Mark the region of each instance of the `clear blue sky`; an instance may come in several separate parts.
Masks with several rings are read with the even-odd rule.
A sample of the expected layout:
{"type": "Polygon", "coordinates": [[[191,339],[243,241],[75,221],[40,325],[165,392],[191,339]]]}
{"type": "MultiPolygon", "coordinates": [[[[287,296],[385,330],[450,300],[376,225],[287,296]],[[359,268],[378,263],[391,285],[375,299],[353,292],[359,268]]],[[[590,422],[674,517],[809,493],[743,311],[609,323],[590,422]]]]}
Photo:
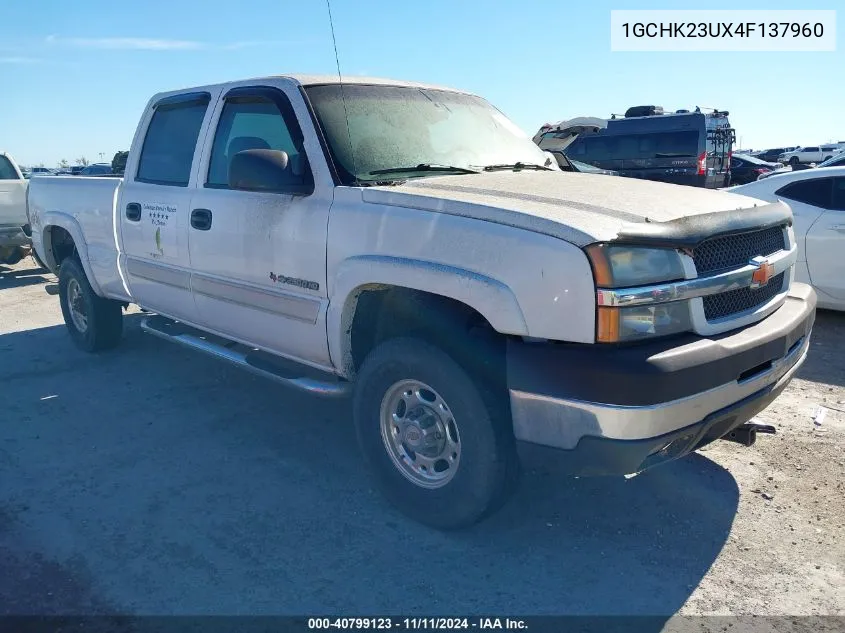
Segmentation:
{"type": "MultiPolygon", "coordinates": [[[[683,8],[685,3],[669,2],[538,0],[430,0],[408,3],[395,0],[332,0],[342,71],[451,85],[484,95],[531,135],[544,122],[586,115],[605,116],[636,104],[658,104],[670,109],[711,106],[727,109],[745,148],[845,140],[843,61],[842,45],[833,53],[611,53],[609,33],[610,9],[683,8]]],[[[287,72],[336,72],[325,0],[145,0],[141,2],[42,0],[32,3],[7,0],[0,12],[0,148],[12,153],[23,164],[70,162],[83,155],[94,162],[130,145],[134,128],[148,98],[155,92],[205,83],[287,72]]],[[[743,9],[838,9],[842,1],[712,0],[686,8],[743,9]]]]}

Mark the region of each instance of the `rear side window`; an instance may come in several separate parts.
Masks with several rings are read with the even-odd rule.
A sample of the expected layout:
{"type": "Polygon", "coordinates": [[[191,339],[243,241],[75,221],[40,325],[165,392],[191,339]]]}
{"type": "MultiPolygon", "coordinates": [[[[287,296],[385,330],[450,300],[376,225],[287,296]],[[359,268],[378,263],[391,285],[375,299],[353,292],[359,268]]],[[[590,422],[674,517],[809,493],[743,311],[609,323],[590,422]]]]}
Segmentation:
{"type": "Polygon", "coordinates": [[[146,133],[140,157],[136,180],[149,183],[173,186],[187,187],[189,181],[192,163],[199,134],[209,101],[209,96],[205,93],[198,95],[180,95],[173,99],[165,99],[158,103],[146,133]]]}
{"type": "Polygon", "coordinates": [[[802,151],[807,152],[816,152],[820,151],[819,147],[807,147],[802,150],[802,151]]]}
{"type": "Polygon", "coordinates": [[[832,208],[836,210],[845,211],[845,178],[840,177],[833,179],[833,199],[832,208]]]}
{"type": "Polygon", "coordinates": [[[698,156],[699,134],[693,131],[679,131],[648,134],[581,136],[564,151],[572,158],[587,162],[613,160],[694,157],[698,156]]]}
{"type": "Polygon", "coordinates": [[[5,156],[0,155],[0,180],[18,180],[19,177],[10,160],[5,156]]]}
{"type": "Polygon", "coordinates": [[[831,200],[832,178],[821,179],[803,180],[789,184],[775,192],[776,195],[792,200],[818,207],[827,209],[831,208],[831,200]]]}

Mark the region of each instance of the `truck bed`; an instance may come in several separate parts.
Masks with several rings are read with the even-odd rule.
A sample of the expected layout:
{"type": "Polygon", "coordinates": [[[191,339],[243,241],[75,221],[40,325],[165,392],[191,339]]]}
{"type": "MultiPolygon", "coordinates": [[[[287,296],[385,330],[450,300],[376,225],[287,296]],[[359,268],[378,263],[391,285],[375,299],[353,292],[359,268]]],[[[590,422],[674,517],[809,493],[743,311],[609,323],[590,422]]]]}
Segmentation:
{"type": "MultiPolygon", "coordinates": [[[[58,176],[54,177],[38,177],[31,180],[28,195],[28,208],[32,223],[36,226],[36,218],[41,217],[40,225],[50,225],[46,217],[63,216],[56,224],[65,228],[74,236],[74,242],[87,248],[87,254],[94,280],[102,287],[121,287],[120,276],[117,263],[119,236],[116,226],[115,216],[118,191],[123,178],[81,177],[58,176]]],[[[33,245],[42,258],[45,251],[45,242],[49,236],[33,231],[33,245]]],[[[51,264],[47,258],[44,263],[51,264]]]]}

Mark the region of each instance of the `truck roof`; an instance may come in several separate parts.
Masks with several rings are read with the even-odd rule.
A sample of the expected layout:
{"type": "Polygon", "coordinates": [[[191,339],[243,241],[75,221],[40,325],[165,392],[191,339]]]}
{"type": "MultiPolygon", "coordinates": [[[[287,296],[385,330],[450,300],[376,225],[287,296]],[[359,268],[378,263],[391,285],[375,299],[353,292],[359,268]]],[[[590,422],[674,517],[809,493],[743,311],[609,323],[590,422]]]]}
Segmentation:
{"type": "MultiPolygon", "coordinates": [[[[270,80],[284,79],[304,87],[308,86],[332,84],[336,85],[341,83],[337,75],[329,74],[282,74],[278,75],[264,76],[199,86],[194,86],[168,91],[164,91],[155,95],[154,99],[187,92],[193,92],[254,84],[270,80]]],[[[342,78],[342,83],[348,85],[378,85],[419,88],[457,92],[464,94],[474,94],[469,92],[439,85],[377,77],[355,76],[344,76],[342,78]]]]}

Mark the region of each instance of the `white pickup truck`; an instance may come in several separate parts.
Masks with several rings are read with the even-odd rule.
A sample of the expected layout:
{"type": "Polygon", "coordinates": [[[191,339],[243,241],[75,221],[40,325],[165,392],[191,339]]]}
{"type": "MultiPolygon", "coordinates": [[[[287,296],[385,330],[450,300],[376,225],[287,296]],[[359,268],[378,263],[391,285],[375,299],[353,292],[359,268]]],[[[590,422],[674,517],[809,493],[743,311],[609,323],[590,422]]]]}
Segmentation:
{"type": "Polygon", "coordinates": [[[12,265],[18,263],[26,255],[30,242],[29,232],[30,228],[27,222],[26,199],[26,193],[28,182],[24,177],[20,169],[12,157],[4,152],[0,152],[0,264],[12,265]]]}
{"type": "Polygon", "coordinates": [[[792,282],[796,250],[790,207],[728,193],[644,181],[558,171],[549,157],[499,111],[480,97],[445,88],[389,80],[278,76],[156,94],[148,103],[131,146],[124,178],[37,178],[30,183],[28,202],[35,250],[59,278],[61,308],[72,339],[89,352],[116,346],[121,338],[124,307],[135,303],[148,311],[140,327],[155,335],[210,354],[286,384],[324,396],[352,395],[353,418],[365,462],[387,497],[407,515],[444,530],[471,524],[495,510],[514,488],[523,449],[549,449],[580,475],[635,474],[722,437],[750,444],[759,428],[746,422],[778,396],[806,357],[817,301],[812,288],[792,282]]]}
{"type": "Polygon", "coordinates": [[[799,164],[819,163],[826,161],[842,152],[844,146],[841,144],[828,144],[830,145],[799,147],[794,150],[783,153],[777,156],[777,161],[786,164],[794,165],[799,164]]]}

